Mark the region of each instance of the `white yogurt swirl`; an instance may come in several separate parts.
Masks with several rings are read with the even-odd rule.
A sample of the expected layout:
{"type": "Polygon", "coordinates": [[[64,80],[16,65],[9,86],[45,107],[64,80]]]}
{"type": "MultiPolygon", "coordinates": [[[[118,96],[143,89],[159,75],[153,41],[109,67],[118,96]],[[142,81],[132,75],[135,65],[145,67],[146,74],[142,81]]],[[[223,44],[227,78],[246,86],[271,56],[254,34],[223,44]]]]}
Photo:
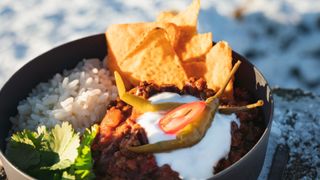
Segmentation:
{"type": "MultiPolygon", "coordinates": [[[[206,179],[212,177],[214,171],[213,167],[216,166],[220,159],[227,158],[231,144],[231,124],[234,120],[240,127],[240,123],[235,114],[227,115],[216,113],[215,118],[211,126],[208,130],[204,138],[197,144],[191,147],[162,153],[154,153],[158,166],[166,164],[170,165],[173,170],[178,172],[181,178],[188,179],[206,179]]],[[[137,123],[141,125],[145,130],[150,144],[151,143],[155,143],[161,141],[175,139],[175,135],[170,135],[163,132],[158,125],[159,120],[165,115],[165,112],[146,112],[137,119],[137,123]]],[[[165,102],[182,102],[184,103],[197,101],[200,100],[192,96],[186,95],[181,96],[175,93],[164,92],[149,98],[150,101],[155,104],[165,102]]]]}

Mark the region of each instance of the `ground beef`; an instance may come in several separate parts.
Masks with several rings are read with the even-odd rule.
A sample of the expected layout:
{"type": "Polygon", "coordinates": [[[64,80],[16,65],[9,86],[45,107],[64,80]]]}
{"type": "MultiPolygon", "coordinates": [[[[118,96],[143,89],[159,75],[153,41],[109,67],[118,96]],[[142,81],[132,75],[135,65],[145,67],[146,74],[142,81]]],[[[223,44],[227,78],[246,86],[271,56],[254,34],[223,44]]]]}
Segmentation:
{"type": "MultiPolygon", "coordinates": [[[[179,174],[171,169],[168,165],[158,167],[156,163],[155,158],[152,154],[139,154],[128,151],[125,147],[147,144],[148,142],[144,129],[135,122],[136,116],[131,106],[118,99],[109,104],[106,116],[102,121],[100,125],[100,131],[96,138],[92,147],[94,160],[95,161],[94,168],[98,179],[179,179],[179,174]]],[[[232,123],[232,141],[231,150],[227,159],[222,159],[214,169],[215,173],[219,172],[226,168],[238,160],[249,151],[260,138],[265,128],[265,126],[259,110],[255,109],[247,112],[236,113],[241,122],[241,126],[239,128],[236,123],[232,123]]],[[[208,89],[206,85],[206,80],[191,78],[181,90],[173,85],[158,86],[152,83],[143,82],[138,86],[130,90],[130,93],[140,96],[146,99],[158,93],[165,92],[174,92],[180,94],[186,94],[195,96],[203,100],[216,94],[212,89],[208,89]]],[[[222,99],[221,103],[228,106],[233,105],[242,105],[254,102],[254,100],[246,90],[242,89],[235,89],[234,96],[235,100],[222,99]]]]}
{"type": "Polygon", "coordinates": [[[110,103],[106,116],[106,117],[111,116],[111,118],[104,118],[100,125],[100,131],[95,140],[92,146],[93,156],[95,162],[94,165],[95,173],[98,179],[142,179],[166,179],[171,180],[179,179],[178,173],[170,169],[170,166],[166,165],[159,167],[157,166],[155,158],[152,154],[138,154],[127,150],[126,147],[147,144],[148,140],[144,130],[139,124],[135,123],[135,116],[132,112],[132,107],[119,99],[116,100],[110,103]],[[116,115],[118,111],[122,113],[120,116],[116,115]]]}
{"type": "MultiPolygon", "coordinates": [[[[225,169],[230,166],[237,161],[242,157],[255,145],[262,135],[266,127],[266,126],[262,117],[262,111],[259,109],[251,109],[253,110],[242,112],[236,113],[241,123],[239,128],[236,123],[232,122],[231,129],[232,139],[231,148],[227,159],[220,160],[216,167],[213,167],[215,174],[225,169]]],[[[235,101],[234,100],[235,105],[243,105],[251,103],[255,101],[251,95],[246,90],[242,89],[236,88],[234,93],[235,101]]]]}

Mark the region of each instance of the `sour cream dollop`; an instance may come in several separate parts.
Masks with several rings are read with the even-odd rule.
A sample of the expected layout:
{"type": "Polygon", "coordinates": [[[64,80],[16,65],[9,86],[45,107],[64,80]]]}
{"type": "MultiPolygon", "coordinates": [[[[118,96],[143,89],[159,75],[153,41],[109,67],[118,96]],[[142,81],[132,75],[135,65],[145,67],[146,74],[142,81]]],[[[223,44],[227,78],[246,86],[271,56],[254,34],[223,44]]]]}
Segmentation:
{"type": "MultiPolygon", "coordinates": [[[[162,153],[154,153],[158,166],[166,164],[170,165],[173,170],[178,172],[181,178],[188,179],[206,179],[212,177],[213,171],[214,171],[213,167],[216,166],[220,159],[227,158],[231,144],[231,124],[234,120],[240,127],[240,123],[235,114],[227,115],[216,113],[214,120],[211,126],[208,130],[204,138],[197,144],[191,147],[162,153]]],[[[175,135],[166,134],[159,128],[158,121],[164,116],[166,112],[162,112],[148,112],[143,114],[137,119],[137,123],[141,125],[145,130],[150,144],[151,143],[155,143],[161,141],[175,139],[175,135]]],[[[197,101],[200,99],[189,95],[180,95],[175,93],[163,92],[149,98],[150,101],[154,104],[166,102],[180,102],[185,103],[197,101]]]]}

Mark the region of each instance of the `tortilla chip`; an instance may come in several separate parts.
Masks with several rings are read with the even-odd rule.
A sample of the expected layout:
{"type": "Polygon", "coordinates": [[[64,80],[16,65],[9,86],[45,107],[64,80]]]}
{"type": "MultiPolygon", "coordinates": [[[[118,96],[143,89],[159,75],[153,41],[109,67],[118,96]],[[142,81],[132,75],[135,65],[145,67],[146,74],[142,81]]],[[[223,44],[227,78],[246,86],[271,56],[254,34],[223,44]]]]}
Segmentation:
{"type": "Polygon", "coordinates": [[[192,77],[199,78],[203,78],[205,75],[207,71],[207,67],[205,61],[191,61],[189,62],[183,62],[183,67],[185,71],[187,74],[188,78],[192,77]]]}
{"type": "MultiPolygon", "coordinates": [[[[197,22],[200,9],[200,0],[193,0],[191,4],[184,10],[179,12],[172,11],[168,11],[160,13],[156,22],[112,25],[106,32],[106,36],[108,49],[108,56],[107,65],[111,71],[118,71],[124,78],[127,87],[129,84],[136,85],[141,81],[151,81],[159,85],[166,84],[172,84],[182,88],[188,77],[202,78],[206,79],[208,88],[218,91],[232,69],[232,51],[226,42],[222,41],[212,47],[212,33],[197,34],[197,22]]],[[[223,97],[233,99],[233,79],[228,85],[223,96],[223,97]]]]}
{"type": "Polygon", "coordinates": [[[212,45],[212,33],[207,33],[194,35],[190,35],[183,33],[185,34],[181,34],[178,45],[175,49],[178,55],[182,61],[189,61],[199,57],[203,56],[211,49],[212,45]]]}
{"type": "Polygon", "coordinates": [[[125,74],[129,80],[133,85],[137,85],[141,81],[151,81],[159,85],[168,84],[175,84],[181,89],[187,79],[187,76],[185,72],[175,51],[170,43],[167,33],[164,29],[160,28],[156,28],[148,33],[148,34],[139,44],[136,49],[130,52],[120,64],[121,70],[125,74]]]}
{"type": "MultiPolygon", "coordinates": [[[[205,78],[207,82],[207,86],[212,89],[216,91],[218,91],[221,87],[226,78],[230,73],[232,68],[232,50],[228,45],[228,43],[224,41],[220,41],[215,45],[213,46],[206,56],[206,58],[205,62],[208,69],[205,75],[205,78]]],[[[226,92],[222,95],[227,98],[233,98],[233,80],[231,80],[227,86],[225,91],[226,92]]]]}
{"type": "Polygon", "coordinates": [[[113,25],[109,27],[105,34],[106,36],[108,52],[108,59],[107,64],[111,71],[120,70],[119,64],[120,64],[125,56],[129,53],[136,48],[136,47],[142,40],[148,32],[157,27],[161,27],[167,31],[170,41],[173,46],[177,46],[179,35],[179,30],[175,24],[169,23],[134,23],[132,24],[119,24],[113,25]]]}
{"type": "Polygon", "coordinates": [[[159,22],[170,22],[176,24],[180,30],[181,33],[179,37],[179,41],[177,46],[175,46],[175,50],[182,61],[186,61],[205,55],[209,50],[212,46],[212,33],[197,34],[197,24],[198,16],[200,9],[200,0],[193,0],[193,2],[184,10],[180,12],[168,11],[163,12],[158,15],[157,20],[159,22]]]}
{"type": "Polygon", "coordinates": [[[168,22],[176,16],[179,12],[177,11],[162,11],[164,12],[160,12],[160,13],[157,17],[156,21],[161,22],[168,22]]]}
{"type": "Polygon", "coordinates": [[[184,26],[191,27],[192,27],[192,30],[196,32],[198,17],[199,12],[200,8],[200,0],[193,0],[193,2],[184,10],[176,14],[171,12],[165,12],[161,13],[158,15],[157,20],[159,22],[170,22],[175,24],[180,27],[186,27],[184,26]]]}

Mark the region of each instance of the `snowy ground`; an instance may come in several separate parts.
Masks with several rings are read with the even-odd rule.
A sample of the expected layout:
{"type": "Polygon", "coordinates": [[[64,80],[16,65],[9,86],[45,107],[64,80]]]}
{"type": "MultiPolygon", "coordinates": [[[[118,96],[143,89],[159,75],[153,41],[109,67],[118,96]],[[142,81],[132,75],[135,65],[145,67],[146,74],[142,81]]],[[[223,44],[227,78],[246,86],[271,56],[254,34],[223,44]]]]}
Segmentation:
{"type": "MultiPolygon", "coordinates": [[[[203,0],[199,23],[199,32],[213,32],[215,40],[227,40],[235,50],[248,57],[264,74],[272,86],[291,87],[298,87],[320,93],[320,72],[316,69],[320,68],[320,1],[314,0],[231,0],[227,1],[209,0],[203,0]],[[235,14],[240,14],[240,21],[235,18],[235,14]]],[[[23,2],[8,0],[0,0],[0,63],[0,86],[21,66],[34,57],[62,43],[85,36],[103,32],[109,24],[142,21],[152,21],[160,10],[175,9],[183,9],[191,0],[164,1],[160,0],[153,1],[147,0],[128,0],[124,1],[116,0],[98,0],[93,3],[85,1],[74,1],[32,0],[23,2]]]]}
{"type": "Polygon", "coordinates": [[[271,164],[278,165],[270,169],[274,171],[270,174],[276,174],[277,169],[281,169],[281,166],[284,165],[282,177],[281,179],[289,179],[287,180],[296,179],[320,179],[320,115],[318,110],[320,107],[320,97],[311,93],[306,93],[301,90],[296,90],[276,88],[273,92],[274,94],[275,107],[273,117],[273,122],[266,156],[263,169],[258,180],[271,179],[280,179],[273,177],[268,177],[271,164]],[[282,147],[282,151],[276,150],[278,147],[282,147]]]}
{"type": "MultiPolygon", "coordinates": [[[[202,9],[199,20],[199,32],[213,32],[215,41],[222,40],[227,40],[234,50],[248,57],[263,73],[273,87],[277,86],[291,88],[300,88],[320,95],[320,37],[320,1],[316,0],[230,0],[226,1],[212,0],[202,0],[202,9]]],[[[94,1],[74,0],[65,1],[59,0],[34,0],[24,1],[0,0],[0,87],[18,69],[31,59],[44,52],[56,46],[78,38],[103,32],[110,24],[143,21],[152,21],[160,10],[181,9],[187,5],[192,0],[178,0],[172,1],[156,0],[152,1],[148,0],[98,0],[94,1]]],[[[276,129],[279,125],[273,124],[276,129]]]]}

